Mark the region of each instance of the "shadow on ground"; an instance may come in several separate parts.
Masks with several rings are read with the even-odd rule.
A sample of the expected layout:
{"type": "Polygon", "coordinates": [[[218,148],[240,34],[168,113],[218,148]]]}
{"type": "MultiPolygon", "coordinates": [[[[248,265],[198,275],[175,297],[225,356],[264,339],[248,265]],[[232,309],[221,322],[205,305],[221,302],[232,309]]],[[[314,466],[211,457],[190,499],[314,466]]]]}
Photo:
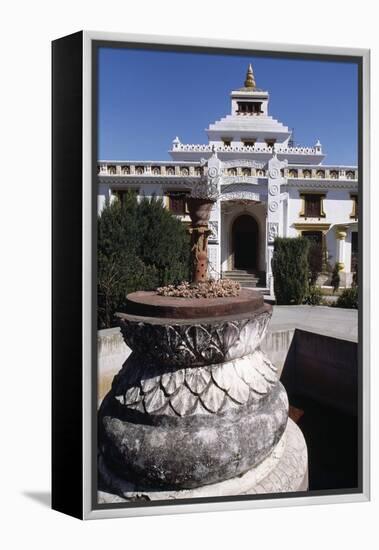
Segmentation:
{"type": "Polygon", "coordinates": [[[301,429],[307,442],[309,462],[309,490],[354,489],[358,488],[358,424],[357,417],[343,413],[333,408],[322,405],[307,397],[296,395],[290,399],[293,419],[301,429]]]}
{"type": "Polygon", "coordinates": [[[25,497],[26,497],[46,507],[51,507],[51,493],[49,492],[37,491],[26,491],[22,493],[25,497]]]}

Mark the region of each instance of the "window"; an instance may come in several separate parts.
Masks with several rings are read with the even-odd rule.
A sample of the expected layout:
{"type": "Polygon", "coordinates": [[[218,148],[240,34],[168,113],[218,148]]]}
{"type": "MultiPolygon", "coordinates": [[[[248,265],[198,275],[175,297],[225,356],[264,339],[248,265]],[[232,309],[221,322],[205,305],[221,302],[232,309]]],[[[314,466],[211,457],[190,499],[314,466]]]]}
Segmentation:
{"type": "Polygon", "coordinates": [[[288,174],[289,176],[289,177],[293,178],[297,178],[298,176],[298,171],[295,169],[290,169],[288,174]]]}
{"type": "Polygon", "coordinates": [[[349,179],[355,179],[355,172],[353,171],[347,171],[346,174],[346,178],[349,179]]]}
{"type": "Polygon", "coordinates": [[[229,168],[227,172],[229,176],[237,176],[237,169],[235,168],[229,168]]]}
{"type": "Polygon", "coordinates": [[[358,219],[358,195],[356,194],[351,194],[350,196],[353,204],[352,205],[352,211],[350,215],[350,218],[358,219]]]}
{"type": "Polygon", "coordinates": [[[159,175],[161,174],[161,170],[160,166],[154,166],[153,165],[152,170],[153,175],[159,175]]]}
{"type": "Polygon", "coordinates": [[[300,214],[300,216],[307,218],[316,218],[325,217],[325,214],[323,210],[323,200],[325,196],[320,194],[312,193],[314,194],[302,194],[301,197],[303,200],[303,208],[300,214]]]}
{"type": "Polygon", "coordinates": [[[144,167],[142,166],[136,166],[135,170],[136,174],[140,175],[144,174],[144,167]]]}
{"type": "Polygon", "coordinates": [[[237,114],[244,114],[242,115],[249,114],[256,114],[258,115],[263,112],[261,108],[262,104],[262,102],[246,102],[240,101],[236,103],[238,107],[237,111],[237,114]]]}
{"type": "Polygon", "coordinates": [[[108,168],[108,173],[112,175],[115,175],[116,173],[116,166],[114,165],[109,165],[108,168]]]}
{"type": "Polygon", "coordinates": [[[330,178],[333,179],[338,179],[339,174],[338,171],[335,170],[331,170],[330,173],[330,178]]]}
{"type": "Polygon", "coordinates": [[[175,175],[175,168],[171,166],[169,167],[167,167],[166,170],[167,175],[175,175]]]}
{"type": "Polygon", "coordinates": [[[188,211],[187,212],[186,197],[188,196],[188,192],[177,192],[173,191],[167,193],[169,200],[169,209],[173,214],[178,215],[186,215],[188,211]]]}
{"type": "Polygon", "coordinates": [[[130,173],[130,167],[128,166],[123,166],[122,169],[122,173],[125,175],[129,175],[130,173]]]}
{"type": "Polygon", "coordinates": [[[222,138],[223,145],[228,147],[231,146],[232,139],[230,138],[222,138]]]}
{"type": "Polygon", "coordinates": [[[243,168],[242,171],[242,175],[245,176],[251,176],[251,168],[243,168]]]}
{"type": "Polygon", "coordinates": [[[325,176],[325,172],[322,170],[318,170],[316,173],[317,178],[323,179],[325,176]]]}
{"type": "Polygon", "coordinates": [[[303,177],[307,179],[311,178],[312,173],[311,172],[310,170],[303,170],[303,177]]]}

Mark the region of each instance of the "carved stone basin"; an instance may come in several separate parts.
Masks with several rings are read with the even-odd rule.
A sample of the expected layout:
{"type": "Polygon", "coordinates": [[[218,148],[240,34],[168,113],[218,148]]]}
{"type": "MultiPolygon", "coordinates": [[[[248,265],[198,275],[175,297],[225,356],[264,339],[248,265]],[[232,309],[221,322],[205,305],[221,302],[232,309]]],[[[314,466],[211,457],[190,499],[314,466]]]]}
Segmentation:
{"type": "Polygon", "coordinates": [[[118,315],[125,342],[133,351],[114,381],[111,390],[104,400],[99,412],[99,447],[102,463],[107,467],[107,474],[133,482],[137,486],[152,489],[188,489],[219,482],[241,475],[260,464],[273,452],[285,430],[288,416],[288,402],[286,392],[278,379],[277,370],[259,348],[271,315],[271,306],[265,305],[262,296],[254,291],[244,289],[239,297],[208,299],[169,298],[150,293],[135,293],[128,296],[126,311],[118,315]]]}

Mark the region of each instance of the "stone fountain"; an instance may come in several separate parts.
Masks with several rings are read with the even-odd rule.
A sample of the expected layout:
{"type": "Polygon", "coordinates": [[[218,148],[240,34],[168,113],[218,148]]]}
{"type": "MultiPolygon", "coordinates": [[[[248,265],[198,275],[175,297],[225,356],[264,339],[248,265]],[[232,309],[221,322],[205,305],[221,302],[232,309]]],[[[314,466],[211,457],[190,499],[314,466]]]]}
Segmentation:
{"type": "MultiPolygon", "coordinates": [[[[154,292],[136,292],[128,295],[125,310],[117,314],[124,340],[133,351],[117,375],[99,410],[99,502],[133,501],[139,499],[154,500],[305,491],[308,485],[307,449],[302,433],[288,417],[288,401],[286,391],[278,379],[277,369],[259,348],[271,317],[272,309],[257,291],[242,289],[237,297],[189,298],[162,296],[154,292]]],[[[208,221],[217,186],[217,173],[210,173],[209,162],[207,180],[189,201],[192,227],[193,282],[204,282],[207,277],[207,255],[208,221]]]]}

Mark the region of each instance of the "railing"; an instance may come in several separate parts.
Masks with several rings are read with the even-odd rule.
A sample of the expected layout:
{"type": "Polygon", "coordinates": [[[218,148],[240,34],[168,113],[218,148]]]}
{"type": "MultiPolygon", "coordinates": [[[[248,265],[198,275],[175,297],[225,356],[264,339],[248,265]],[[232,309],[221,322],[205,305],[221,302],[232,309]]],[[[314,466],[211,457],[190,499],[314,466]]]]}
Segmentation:
{"type": "MultiPolygon", "coordinates": [[[[200,166],[181,166],[177,164],[171,164],[163,165],[127,163],[100,163],[98,166],[98,174],[100,177],[104,176],[127,177],[137,178],[141,177],[152,178],[198,178],[202,176],[205,170],[200,166]]],[[[348,180],[357,181],[358,175],[358,171],[353,167],[349,168],[345,167],[318,167],[304,166],[304,168],[296,168],[288,167],[282,171],[282,176],[289,179],[316,180],[348,180]]],[[[229,178],[232,182],[236,178],[243,179],[248,181],[256,178],[267,176],[267,170],[253,167],[247,167],[244,165],[230,167],[226,165],[223,169],[223,178],[229,178]]]]}
{"type": "Polygon", "coordinates": [[[121,164],[109,162],[110,163],[99,163],[97,169],[98,176],[129,176],[138,177],[142,176],[155,177],[168,177],[172,176],[177,177],[189,177],[193,178],[200,177],[203,173],[203,168],[199,166],[192,166],[164,165],[145,164],[125,163],[121,164]]]}
{"type": "Polygon", "coordinates": [[[213,146],[208,144],[191,144],[173,143],[172,152],[211,152],[214,150],[220,152],[263,153],[270,154],[276,152],[279,154],[321,155],[322,155],[321,149],[317,147],[284,147],[277,144],[273,146],[257,145],[217,145],[213,146]]]}

